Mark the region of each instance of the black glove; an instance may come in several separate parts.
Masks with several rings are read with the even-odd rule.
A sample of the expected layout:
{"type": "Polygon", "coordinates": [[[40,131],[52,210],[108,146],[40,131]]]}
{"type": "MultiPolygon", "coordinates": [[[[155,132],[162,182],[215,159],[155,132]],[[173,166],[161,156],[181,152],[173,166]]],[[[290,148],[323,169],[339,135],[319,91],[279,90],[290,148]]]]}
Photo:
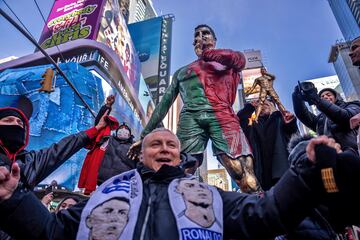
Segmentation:
{"type": "Polygon", "coordinates": [[[313,89],[302,90],[301,94],[304,100],[305,101],[309,103],[309,105],[316,105],[320,100],[320,98],[317,93],[317,89],[315,88],[311,88],[313,89]]]}

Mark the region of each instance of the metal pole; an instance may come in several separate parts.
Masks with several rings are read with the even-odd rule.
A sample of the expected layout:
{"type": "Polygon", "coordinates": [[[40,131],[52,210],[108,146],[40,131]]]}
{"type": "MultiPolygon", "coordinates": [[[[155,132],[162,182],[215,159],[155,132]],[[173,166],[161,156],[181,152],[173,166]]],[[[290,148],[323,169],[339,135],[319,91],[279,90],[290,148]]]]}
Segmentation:
{"type": "Polygon", "coordinates": [[[57,64],[37,42],[34,38],[29,35],[21,26],[19,26],[17,22],[16,22],[0,8],[0,14],[8,21],[17,29],[29,40],[39,49],[50,62],[50,63],[54,65],[56,69],[74,91],[76,94],[78,96],[85,106],[90,112],[94,118],[96,117],[94,113],[92,111],[90,107],[82,97],[81,95],[72,83],[67,77],[57,64]]]}

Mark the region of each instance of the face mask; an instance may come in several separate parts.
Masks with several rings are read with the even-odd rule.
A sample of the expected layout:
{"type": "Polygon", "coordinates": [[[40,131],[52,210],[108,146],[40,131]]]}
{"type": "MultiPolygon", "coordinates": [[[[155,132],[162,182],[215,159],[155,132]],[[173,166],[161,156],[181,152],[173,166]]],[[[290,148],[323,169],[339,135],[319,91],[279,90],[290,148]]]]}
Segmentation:
{"type": "Polygon", "coordinates": [[[0,139],[3,145],[10,153],[14,153],[18,151],[25,143],[25,129],[17,125],[0,125],[0,139]]]}
{"type": "Polygon", "coordinates": [[[130,137],[130,131],[128,129],[124,128],[120,128],[119,130],[118,128],[117,134],[117,138],[123,140],[129,139],[130,137]]]}

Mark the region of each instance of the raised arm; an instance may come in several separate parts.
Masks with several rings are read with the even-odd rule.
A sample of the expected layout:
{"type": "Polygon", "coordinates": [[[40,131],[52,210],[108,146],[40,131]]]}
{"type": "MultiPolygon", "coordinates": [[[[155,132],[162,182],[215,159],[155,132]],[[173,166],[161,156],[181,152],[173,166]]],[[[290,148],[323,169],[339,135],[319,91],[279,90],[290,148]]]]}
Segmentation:
{"type": "Polygon", "coordinates": [[[317,116],[310,112],[306,106],[304,101],[301,96],[299,91],[295,88],[295,90],[292,95],[293,105],[294,112],[296,116],[301,122],[314,131],[316,131],[317,120],[317,116]]]}
{"type": "Polygon", "coordinates": [[[156,106],[154,111],[149,121],[144,129],[141,134],[141,138],[142,138],[149,133],[158,126],[159,123],[163,120],[169,109],[175,100],[178,95],[179,91],[179,87],[177,77],[178,71],[173,75],[173,80],[169,87],[167,89],[159,104],[156,106]]]}
{"type": "Polygon", "coordinates": [[[228,49],[208,49],[203,51],[202,58],[206,61],[215,61],[229,68],[233,68],[237,71],[241,71],[245,66],[246,62],[246,60],[244,56],[241,52],[228,49]]]}
{"type": "Polygon", "coordinates": [[[316,107],[330,119],[337,124],[344,127],[348,129],[350,129],[350,119],[357,114],[360,113],[360,103],[350,103],[345,107],[341,107],[326,100],[320,99],[319,100],[316,104],[316,107]]]}

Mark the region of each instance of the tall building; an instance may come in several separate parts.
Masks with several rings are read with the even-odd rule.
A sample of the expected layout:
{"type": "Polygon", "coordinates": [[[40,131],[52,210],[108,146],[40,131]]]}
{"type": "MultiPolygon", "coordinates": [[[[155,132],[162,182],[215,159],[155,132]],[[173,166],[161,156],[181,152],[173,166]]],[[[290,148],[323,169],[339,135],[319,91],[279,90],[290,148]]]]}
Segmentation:
{"type": "Polygon", "coordinates": [[[360,0],[347,0],[347,2],[354,17],[356,22],[357,22],[358,26],[360,26],[360,0]]]}
{"type": "Polygon", "coordinates": [[[131,0],[129,6],[129,14],[128,23],[132,23],[141,21],[149,19],[157,16],[157,14],[154,8],[151,0],[131,0]]]}
{"type": "Polygon", "coordinates": [[[352,62],[349,56],[350,48],[350,42],[342,42],[344,43],[339,43],[331,47],[330,55],[328,62],[333,64],[336,72],[339,78],[346,100],[350,101],[354,100],[358,100],[360,97],[360,71],[358,67],[352,65],[352,62]]]}
{"type": "Polygon", "coordinates": [[[360,21],[359,10],[360,10],[359,6],[360,2],[359,0],[328,0],[330,6],[345,40],[348,41],[360,36],[360,29],[359,25],[360,21]]]}

